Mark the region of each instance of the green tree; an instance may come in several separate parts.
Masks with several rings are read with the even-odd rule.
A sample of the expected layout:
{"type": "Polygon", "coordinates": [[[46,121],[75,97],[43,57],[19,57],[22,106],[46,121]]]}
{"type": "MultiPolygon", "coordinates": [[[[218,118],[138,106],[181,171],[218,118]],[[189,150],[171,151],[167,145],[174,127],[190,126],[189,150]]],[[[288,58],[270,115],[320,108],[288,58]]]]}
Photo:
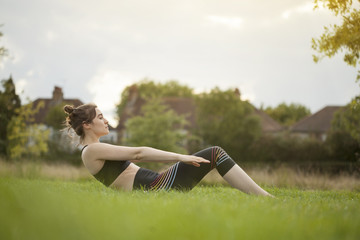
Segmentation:
{"type": "Polygon", "coordinates": [[[311,114],[310,110],[304,106],[300,104],[290,103],[292,104],[288,105],[286,103],[282,103],[277,106],[277,107],[273,108],[271,107],[267,107],[264,111],[275,120],[282,124],[283,126],[287,126],[288,127],[292,125],[301,119],[311,114]]]}
{"type": "Polygon", "coordinates": [[[2,80],[2,84],[3,90],[1,91],[0,89],[0,123],[1,121],[0,128],[0,154],[6,155],[7,142],[7,138],[8,132],[7,127],[12,117],[18,115],[18,112],[15,110],[21,107],[21,102],[19,97],[16,93],[16,91],[14,83],[11,76],[6,80],[2,80]]]}
{"type": "MultiPolygon", "coordinates": [[[[321,5],[332,11],[337,16],[341,17],[342,21],[341,25],[334,24],[329,27],[325,27],[324,33],[317,39],[312,38],[312,48],[320,54],[318,55],[313,55],[314,61],[316,62],[325,57],[331,58],[340,52],[344,52],[344,60],[349,66],[357,67],[360,63],[360,11],[359,6],[360,0],[356,1],[348,0],[314,0],[315,4],[315,8],[317,8],[321,5]]],[[[360,81],[360,71],[358,71],[357,80],[360,81]]]]}
{"type": "Polygon", "coordinates": [[[349,133],[352,137],[354,139],[360,142],[360,104],[359,105],[360,100],[360,96],[357,96],[348,104],[342,109],[335,113],[335,115],[332,123],[332,127],[331,129],[335,131],[343,131],[349,133]]]}
{"type": "Polygon", "coordinates": [[[126,122],[126,133],[127,137],[125,141],[128,145],[135,146],[147,146],[169,151],[183,153],[187,153],[183,146],[186,139],[186,132],[184,131],[184,127],[187,123],[184,116],[177,115],[174,111],[167,108],[157,97],[149,101],[141,108],[142,116],[133,117],[126,122]]]}
{"type": "Polygon", "coordinates": [[[246,101],[242,101],[239,95],[236,95],[233,90],[222,91],[218,88],[213,88],[210,93],[206,93],[200,94],[197,98],[197,112],[196,116],[197,122],[197,135],[203,139],[206,145],[218,145],[222,147],[232,156],[237,159],[241,159],[242,155],[246,150],[261,134],[260,120],[253,114],[254,110],[253,106],[246,101]]]}
{"type": "Polygon", "coordinates": [[[17,114],[12,117],[7,127],[8,134],[7,139],[8,144],[7,149],[8,155],[10,159],[18,159],[25,156],[28,157],[38,157],[48,151],[48,147],[47,142],[49,136],[49,132],[44,125],[38,124],[31,124],[34,120],[33,115],[44,105],[38,104],[37,108],[34,110],[31,103],[30,103],[19,107],[21,108],[16,109],[17,114]]]}
{"type": "Polygon", "coordinates": [[[360,101],[360,96],[356,97],[348,104],[342,109],[341,109],[335,113],[330,132],[327,141],[330,147],[333,157],[339,160],[343,160],[352,162],[360,160],[360,103],[355,104],[352,102],[356,101],[360,101]]]}
{"type": "Polygon", "coordinates": [[[45,117],[45,121],[46,125],[47,125],[54,128],[54,129],[59,130],[63,128],[64,127],[63,123],[66,117],[66,115],[63,109],[63,106],[66,104],[60,104],[50,108],[46,116],[45,117]]]}
{"type": "Polygon", "coordinates": [[[130,94],[132,90],[137,89],[138,97],[146,100],[154,98],[171,97],[193,97],[193,90],[187,86],[179,84],[178,82],[174,80],[163,83],[157,83],[149,79],[144,79],[136,83],[131,86],[126,87],[121,94],[121,100],[119,104],[117,104],[117,111],[118,117],[120,117],[128,102],[130,94]]]}

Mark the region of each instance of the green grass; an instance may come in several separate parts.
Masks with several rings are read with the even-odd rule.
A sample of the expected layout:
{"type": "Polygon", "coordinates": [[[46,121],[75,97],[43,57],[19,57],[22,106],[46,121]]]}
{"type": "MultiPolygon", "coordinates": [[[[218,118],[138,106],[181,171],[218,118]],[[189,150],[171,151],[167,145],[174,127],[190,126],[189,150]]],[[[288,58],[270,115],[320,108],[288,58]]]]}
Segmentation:
{"type": "Polygon", "coordinates": [[[144,192],[140,191],[126,192],[117,191],[104,187],[96,181],[60,181],[4,177],[0,179],[0,239],[47,239],[192,239],[331,239],[360,239],[360,193],[348,191],[304,191],[296,189],[265,188],[278,198],[276,199],[246,195],[232,188],[215,186],[211,187],[197,187],[190,192],[144,192]]]}

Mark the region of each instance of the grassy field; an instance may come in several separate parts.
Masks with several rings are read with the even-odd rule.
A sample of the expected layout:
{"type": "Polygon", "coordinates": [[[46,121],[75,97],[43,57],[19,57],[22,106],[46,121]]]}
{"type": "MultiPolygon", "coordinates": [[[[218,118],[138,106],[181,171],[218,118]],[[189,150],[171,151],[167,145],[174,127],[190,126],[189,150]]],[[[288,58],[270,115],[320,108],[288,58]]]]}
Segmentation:
{"type": "MultiPolygon", "coordinates": [[[[324,173],[311,173],[283,166],[275,168],[266,165],[261,167],[247,167],[243,169],[259,184],[267,186],[273,186],[281,188],[288,188],[290,187],[309,190],[341,190],[360,191],[360,178],[359,174],[354,174],[344,173],[337,175],[332,175],[324,173]]],[[[81,180],[91,180],[92,177],[83,165],[77,167],[66,164],[51,164],[40,162],[25,161],[12,163],[0,160],[0,177],[12,177],[36,179],[76,181],[81,180]]],[[[204,184],[219,184],[228,185],[214,169],[205,178],[202,182],[204,184]]],[[[165,164],[164,168],[167,168],[165,164]]]]}
{"type": "Polygon", "coordinates": [[[292,239],[360,239],[360,193],[356,191],[320,190],[301,190],[293,188],[281,188],[269,187],[265,189],[277,197],[276,199],[246,195],[232,188],[219,186],[200,186],[189,192],[144,192],[140,191],[126,192],[116,191],[105,187],[93,180],[56,180],[2,176],[0,180],[0,239],[103,239],[292,239]]]}

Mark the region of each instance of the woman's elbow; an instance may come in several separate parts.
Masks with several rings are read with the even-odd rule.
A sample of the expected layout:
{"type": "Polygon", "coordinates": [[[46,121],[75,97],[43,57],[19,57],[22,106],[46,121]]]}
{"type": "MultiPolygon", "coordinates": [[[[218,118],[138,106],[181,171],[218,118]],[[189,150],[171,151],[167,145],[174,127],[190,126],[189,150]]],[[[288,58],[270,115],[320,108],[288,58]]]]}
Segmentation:
{"type": "Polygon", "coordinates": [[[148,147],[137,147],[137,148],[134,154],[135,154],[134,156],[134,160],[141,161],[143,161],[145,159],[147,150],[150,148],[148,147]]]}

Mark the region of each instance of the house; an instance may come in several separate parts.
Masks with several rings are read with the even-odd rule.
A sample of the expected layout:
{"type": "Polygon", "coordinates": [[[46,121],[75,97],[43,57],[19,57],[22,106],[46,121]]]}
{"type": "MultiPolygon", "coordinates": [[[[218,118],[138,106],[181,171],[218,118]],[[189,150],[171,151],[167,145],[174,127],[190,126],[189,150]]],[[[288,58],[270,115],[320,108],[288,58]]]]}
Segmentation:
{"type": "MultiPolygon", "coordinates": [[[[165,105],[166,105],[171,109],[175,111],[179,115],[184,115],[189,124],[189,125],[184,128],[188,130],[196,127],[196,108],[194,100],[190,98],[182,97],[164,97],[162,99],[165,105]]],[[[126,137],[127,136],[125,127],[127,120],[133,116],[140,116],[141,108],[146,102],[144,99],[140,98],[136,84],[130,87],[128,99],[127,103],[123,112],[120,118],[119,124],[117,128],[119,132],[119,137],[126,137]]],[[[260,122],[263,132],[271,134],[275,134],[283,131],[283,127],[277,122],[269,116],[263,111],[259,110],[254,107],[254,114],[260,117],[260,122]]],[[[238,89],[235,89],[235,94],[240,97],[240,93],[238,89]]],[[[121,141],[121,139],[118,140],[121,141]]]]}
{"type": "MultiPolygon", "coordinates": [[[[35,109],[40,104],[42,104],[42,107],[40,107],[38,112],[34,115],[34,123],[38,124],[42,124],[46,125],[46,117],[50,109],[56,106],[63,104],[67,104],[72,105],[76,107],[81,105],[84,104],[82,101],[76,98],[64,98],[62,88],[55,86],[53,91],[52,94],[52,98],[40,98],[36,99],[33,103],[33,108],[35,109]]],[[[109,125],[109,134],[100,138],[100,141],[105,142],[116,143],[118,138],[118,134],[116,129],[109,125]]],[[[54,136],[55,132],[51,127],[50,130],[50,137],[54,136]]],[[[66,135],[65,137],[63,136],[62,138],[66,138],[66,135]]]]}
{"type": "Polygon", "coordinates": [[[285,130],[285,128],[275,120],[272,118],[267,114],[265,112],[254,107],[254,111],[257,116],[259,116],[260,120],[260,122],[263,133],[269,134],[273,134],[275,135],[285,130]]]}
{"type": "Polygon", "coordinates": [[[34,118],[34,123],[41,124],[39,123],[45,124],[45,119],[47,114],[51,108],[64,103],[71,105],[78,106],[83,104],[83,102],[78,99],[65,99],[63,96],[62,88],[55,86],[52,94],[52,98],[39,98],[34,101],[33,102],[33,107],[36,108],[40,103],[43,104],[43,105],[35,115],[34,118]]]}
{"type": "Polygon", "coordinates": [[[331,127],[331,122],[334,116],[335,112],[339,110],[344,107],[338,106],[327,106],[312,115],[304,118],[298,122],[293,125],[290,129],[290,131],[293,135],[298,136],[302,138],[307,138],[311,137],[323,141],[325,141],[327,137],[327,134],[331,127]]]}

